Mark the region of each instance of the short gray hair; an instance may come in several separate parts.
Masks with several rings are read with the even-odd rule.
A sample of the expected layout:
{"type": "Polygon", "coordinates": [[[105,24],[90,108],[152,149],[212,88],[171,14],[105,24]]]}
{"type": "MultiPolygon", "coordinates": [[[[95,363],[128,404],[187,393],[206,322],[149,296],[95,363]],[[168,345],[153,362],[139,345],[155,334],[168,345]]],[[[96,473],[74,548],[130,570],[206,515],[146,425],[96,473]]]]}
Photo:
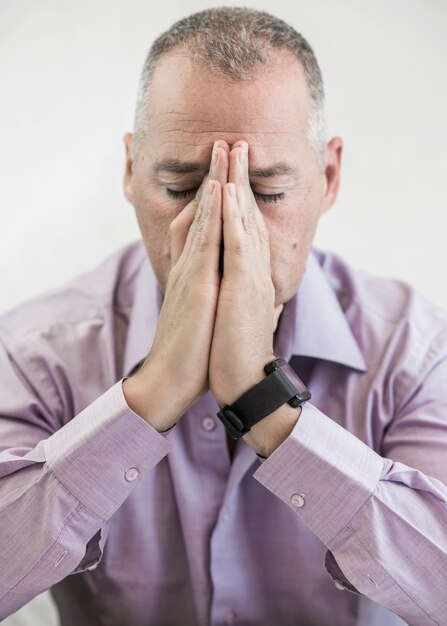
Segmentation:
{"type": "Polygon", "coordinates": [[[322,76],[314,52],[306,40],[291,26],[282,20],[265,12],[249,8],[231,7],[220,7],[200,11],[178,21],[156,39],[147,54],[140,79],[135,115],[132,160],[136,158],[140,144],[147,134],[147,123],[149,90],[157,61],[164,55],[178,46],[187,51],[191,60],[198,62],[203,68],[233,80],[248,80],[269,63],[273,50],[283,50],[291,52],[298,60],[303,68],[311,100],[311,109],[309,114],[307,133],[309,142],[316,152],[320,165],[324,166],[325,149],[327,138],[327,126],[324,108],[324,90],[322,76]]]}

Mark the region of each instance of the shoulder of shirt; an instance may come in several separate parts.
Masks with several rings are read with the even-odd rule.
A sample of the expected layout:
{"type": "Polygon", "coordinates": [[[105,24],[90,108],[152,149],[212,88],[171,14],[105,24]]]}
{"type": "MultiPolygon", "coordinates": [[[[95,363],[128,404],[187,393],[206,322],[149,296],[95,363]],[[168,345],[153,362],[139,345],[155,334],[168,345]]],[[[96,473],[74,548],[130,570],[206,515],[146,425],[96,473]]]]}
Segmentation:
{"type": "Polygon", "coordinates": [[[402,344],[413,345],[419,350],[424,346],[434,352],[447,354],[447,311],[433,302],[405,281],[376,275],[353,267],[336,254],[313,248],[320,266],[335,293],[352,331],[358,342],[361,349],[365,352],[365,342],[372,339],[379,349],[380,343],[384,347],[392,338],[402,344]]]}
{"type": "Polygon", "coordinates": [[[148,258],[142,240],[137,240],[118,249],[89,271],[79,275],[65,284],[22,302],[0,315],[0,334],[14,341],[20,341],[34,334],[41,334],[49,330],[88,322],[97,323],[111,317],[110,313],[127,315],[132,305],[135,280],[142,263],[148,258]]]}

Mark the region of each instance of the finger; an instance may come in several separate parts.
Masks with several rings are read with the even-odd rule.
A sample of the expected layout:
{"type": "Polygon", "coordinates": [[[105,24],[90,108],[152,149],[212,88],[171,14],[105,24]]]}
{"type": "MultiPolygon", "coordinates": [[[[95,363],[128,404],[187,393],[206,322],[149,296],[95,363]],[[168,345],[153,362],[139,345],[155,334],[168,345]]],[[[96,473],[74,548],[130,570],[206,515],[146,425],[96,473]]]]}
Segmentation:
{"type": "MultiPolygon", "coordinates": [[[[245,191],[248,185],[249,188],[248,163],[248,144],[244,141],[238,141],[233,146],[229,155],[229,173],[228,182],[232,182],[245,191]]],[[[238,200],[241,200],[239,192],[238,194],[238,200]]]]}
{"type": "Polygon", "coordinates": [[[196,202],[197,206],[201,199],[202,195],[205,191],[208,181],[211,177],[210,178],[209,173],[206,173],[203,179],[201,184],[196,193],[194,200],[196,202]]]}
{"type": "Polygon", "coordinates": [[[233,144],[232,143],[231,149],[233,149],[242,146],[245,142],[246,144],[245,140],[238,140],[238,141],[233,144]]]}
{"type": "Polygon", "coordinates": [[[205,252],[211,255],[211,259],[207,259],[206,262],[200,261],[204,270],[211,269],[213,273],[217,273],[219,258],[219,254],[222,232],[222,221],[221,208],[222,204],[221,193],[221,187],[218,181],[213,180],[209,180],[202,198],[197,212],[186,239],[183,254],[187,255],[197,252],[205,252]]]}
{"type": "Polygon", "coordinates": [[[229,146],[224,140],[215,140],[213,147],[209,172],[210,172],[210,178],[218,181],[222,187],[227,183],[228,179],[229,155],[229,146]]]}
{"type": "Polygon", "coordinates": [[[240,261],[249,251],[247,236],[241,218],[236,188],[235,183],[229,183],[224,186],[222,213],[224,248],[223,277],[227,278],[240,270],[240,261]]]}
{"type": "Polygon", "coordinates": [[[182,253],[189,230],[197,213],[209,176],[206,174],[193,200],[187,204],[171,223],[170,226],[170,241],[171,263],[171,267],[176,264],[182,253]]]}
{"type": "Polygon", "coordinates": [[[265,256],[270,260],[270,234],[261,211],[258,206],[255,199],[252,203],[253,213],[256,226],[256,231],[257,235],[256,239],[263,251],[265,256]]]}
{"type": "Polygon", "coordinates": [[[248,169],[248,145],[246,141],[241,141],[234,145],[230,155],[229,176],[228,180],[236,185],[237,194],[242,222],[247,233],[251,233],[255,226],[255,217],[253,208],[254,198],[250,185],[248,169]]]}

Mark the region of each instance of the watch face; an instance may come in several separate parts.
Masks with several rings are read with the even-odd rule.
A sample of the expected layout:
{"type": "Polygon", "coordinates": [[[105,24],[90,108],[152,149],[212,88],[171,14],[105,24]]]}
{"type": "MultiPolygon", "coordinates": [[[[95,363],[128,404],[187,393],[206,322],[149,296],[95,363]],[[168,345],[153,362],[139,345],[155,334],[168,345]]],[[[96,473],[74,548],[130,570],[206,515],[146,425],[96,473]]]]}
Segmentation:
{"type": "Polygon", "coordinates": [[[297,389],[299,397],[299,401],[302,403],[310,399],[311,395],[305,384],[304,384],[291,367],[284,359],[283,361],[285,362],[281,364],[281,369],[297,389]]]}
{"type": "Polygon", "coordinates": [[[291,367],[288,363],[286,363],[280,367],[283,371],[291,381],[296,387],[299,392],[305,391],[306,390],[306,386],[304,384],[291,367]]]}

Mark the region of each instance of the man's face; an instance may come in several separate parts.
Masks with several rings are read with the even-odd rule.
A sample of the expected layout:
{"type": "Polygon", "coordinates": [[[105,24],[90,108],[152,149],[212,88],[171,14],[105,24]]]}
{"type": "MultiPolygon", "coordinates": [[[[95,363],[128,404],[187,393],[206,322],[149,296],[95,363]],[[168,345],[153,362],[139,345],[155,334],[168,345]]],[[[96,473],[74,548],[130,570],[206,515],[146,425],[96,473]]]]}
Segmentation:
{"type": "Polygon", "coordinates": [[[249,143],[250,183],[270,234],[271,274],[276,293],[275,306],[292,298],[300,283],[320,215],[334,203],[337,193],[342,143],[337,137],[327,145],[327,166],[322,169],[306,135],[310,101],[303,70],[298,62],[289,55],[277,55],[274,62],[256,80],[231,81],[201,69],[179,52],[165,56],[159,63],[154,74],[149,101],[148,136],[142,143],[132,172],[130,161],[131,134],[125,136],[128,157],[125,180],[125,196],[134,205],[144,244],[161,288],[164,293],[171,266],[169,224],[192,199],[208,170],[214,140],[221,139],[231,146],[239,139],[249,143]],[[193,171],[178,171],[177,165],[194,164],[193,171]]]}

